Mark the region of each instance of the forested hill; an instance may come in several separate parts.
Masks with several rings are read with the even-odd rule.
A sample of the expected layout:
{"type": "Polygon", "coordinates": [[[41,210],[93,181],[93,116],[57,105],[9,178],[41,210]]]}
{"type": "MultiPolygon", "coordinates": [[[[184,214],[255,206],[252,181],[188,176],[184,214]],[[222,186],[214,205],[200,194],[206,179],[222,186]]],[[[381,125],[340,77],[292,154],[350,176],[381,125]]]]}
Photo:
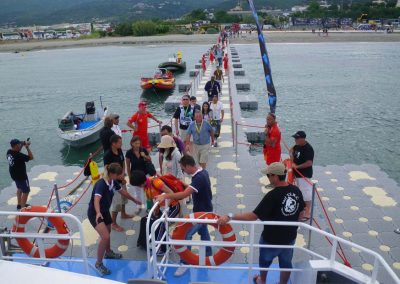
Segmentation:
{"type": "MultiPolygon", "coordinates": [[[[88,22],[96,20],[104,20],[114,22],[123,22],[138,19],[173,18],[177,18],[195,9],[200,9],[213,8],[217,9],[228,10],[237,5],[238,0],[0,0],[0,25],[9,24],[20,25],[39,25],[52,24],[66,22],[88,22]]],[[[308,0],[253,0],[257,8],[279,8],[288,9],[294,5],[305,4],[309,2],[308,0]]],[[[330,3],[338,3],[347,2],[351,0],[331,0],[330,3]]],[[[242,1],[244,9],[247,9],[247,1],[242,1]]],[[[362,1],[366,0],[353,0],[353,2],[362,1]]]]}

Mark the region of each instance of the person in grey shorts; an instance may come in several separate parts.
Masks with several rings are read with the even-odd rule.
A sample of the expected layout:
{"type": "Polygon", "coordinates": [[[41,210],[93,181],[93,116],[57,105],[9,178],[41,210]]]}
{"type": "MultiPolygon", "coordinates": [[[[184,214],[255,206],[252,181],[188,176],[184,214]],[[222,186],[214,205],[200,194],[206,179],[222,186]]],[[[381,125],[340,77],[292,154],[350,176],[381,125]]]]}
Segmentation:
{"type": "Polygon", "coordinates": [[[195,120],[189,126],[186,137],[186,142],[185,140],[186,147],[189,147],[190,141],[191,136],[193,136],[193,146],[192,155],[198,165],[205,169],[207,165],[210,146],[210,140],[213,145],[214,143],[214,131],[212,127],[208,122],[204,120],[201,112],[197,111],[195,114],[195,120]]]}

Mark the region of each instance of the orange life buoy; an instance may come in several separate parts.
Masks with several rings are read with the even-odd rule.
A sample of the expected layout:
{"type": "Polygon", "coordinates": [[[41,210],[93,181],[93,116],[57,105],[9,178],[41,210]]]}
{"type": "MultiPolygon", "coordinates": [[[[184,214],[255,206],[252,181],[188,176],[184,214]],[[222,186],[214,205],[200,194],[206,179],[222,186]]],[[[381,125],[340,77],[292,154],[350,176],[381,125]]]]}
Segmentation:
{"type": "Polygon", "coordinates": [[[287,172],[287,182],[291,184],[294,184],[294,174],[292,168],[292,161],[288,158],[283,161],[284,166],[285,165],[287,172]]]}
{"type": "MultiPolygon", "coordinates": [[[[232,255],[234,253],[235,247],[222,247],[212,256],[207,256],[205,259],[205,265],[212,266],[216,266],[220,265],[229,259],[232,255]]],[[[174,245],[175,251],[179,254],[182,259],[188,263],[194,265],[199,265],[200,261],[199,255],[195,254],[185,246],[174,245]]],[[[219,230],[220,234],[222,235],[223,241],[232,242],[236,242],[236,237],[232,227],[228,224],[223,225],[209,224],[219,230]]],[[[177,240],[185,240],[187,232],[194,225],[189,222],[184,223],[180,222],[182,223],[178,223],[172,234],[172,239],[177,240]]],[[[210,219],[214,220],[218,218],[218,215],[210,212],[196,212],[184,217],[187,218],[206,219],[210,219]]]]}
{"type": "MultiPolygon", "coordinates": [[[[61,256],[65,252],[69,245],[70,240],[57,240],[55,244],[51,247],[45,249],[45,258],[55,258],[61,256]]],[[[33,243],[27,238],[16,238],[17,243],[26,254],[32,257],[39,258],[40,256],[39,249],[37,245],[33,243]]],[[[58,234],[68,234],[69,230],[62,217],[48,217],[48,221],[52,223],[56,230],[58,234]]],[[[24,233],[26,223],[35,216],[16,216],[15,223],[13,226],[12,231],[15,232],[24,233]]],[[[47,208],[44,206],[30,206],[21,210],[21,212],[33,212],[43,213],[47,212],[47,208]]]]}

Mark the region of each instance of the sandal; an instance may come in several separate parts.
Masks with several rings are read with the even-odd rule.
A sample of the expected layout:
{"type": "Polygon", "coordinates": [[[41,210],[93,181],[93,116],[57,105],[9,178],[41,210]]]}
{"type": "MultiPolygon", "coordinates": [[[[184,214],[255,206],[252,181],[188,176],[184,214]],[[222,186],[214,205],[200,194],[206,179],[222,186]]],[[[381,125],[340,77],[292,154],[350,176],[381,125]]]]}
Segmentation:
{"type": "Polygon", "coordinates": [[[299,222],[306,222],[310,220],[310,217],[301,217],[303,218],[299,218],[299,222]]]}

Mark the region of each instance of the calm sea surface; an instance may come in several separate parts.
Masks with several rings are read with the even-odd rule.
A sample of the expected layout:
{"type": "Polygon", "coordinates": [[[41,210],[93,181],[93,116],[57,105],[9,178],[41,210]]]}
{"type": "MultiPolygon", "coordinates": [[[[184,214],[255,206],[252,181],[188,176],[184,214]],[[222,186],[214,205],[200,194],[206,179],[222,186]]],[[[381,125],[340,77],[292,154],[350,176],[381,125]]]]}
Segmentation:
{"type": "MultiPolygon", "coordinates": [[[[315,164],[321,165],[350,163],[355,164],[369,163],[376,164],[398,182],[400,182],[400,43],[322,43],[318,44],[272,44],[268,45],[274,80],[278,95],[278,120],[286,140],[291,144],[290,135],[298,129],[305,130],[316,152],[315,164]]],[[[139,86],[140,77],[152,75],[154,68],[179,48],[172,46],[141,46],[137,47],[106,47],[53,50],[14,54],[0,54],[0,110],[1,116],[0,133],[0,153],[4,154],[0,162],[0,188],[8,186],[10,182],[5,154],[11,138],[25,139],[30,136],[35,160],[28,165],[82,165],[88,154],[97,148],[97,144],[79,150],[71,149],[56,135],[57,119],[70,110],[77,112],[83,111],[85,102],[95,100],[98,108],[100,95],[104,104],[120,115],[123,128],[127,119],[136,109],[137,103],[141,97],[149,101],[151,113],[166,121],[171,115],[164,112],[163,103],[169,95],[151,93],[143,94],[139,86]]],[[[268,109],[264,95],[265,85],[259,57],[258,45],[238,45],[237,49],[251,84],[251,91],[259,99],[260,107],[258,112],[243,112],[243,116],[263,118],[268,109]]],[[[185,45],[180,48],[187,63],[188,69],[192,69],[208,46],[195,46],[185,45]]],[[[177,77],[178,81],[189,78],[187,73],[177,77]]],[[[123,141],[127,145],[128,136],[123,141]]]]}

